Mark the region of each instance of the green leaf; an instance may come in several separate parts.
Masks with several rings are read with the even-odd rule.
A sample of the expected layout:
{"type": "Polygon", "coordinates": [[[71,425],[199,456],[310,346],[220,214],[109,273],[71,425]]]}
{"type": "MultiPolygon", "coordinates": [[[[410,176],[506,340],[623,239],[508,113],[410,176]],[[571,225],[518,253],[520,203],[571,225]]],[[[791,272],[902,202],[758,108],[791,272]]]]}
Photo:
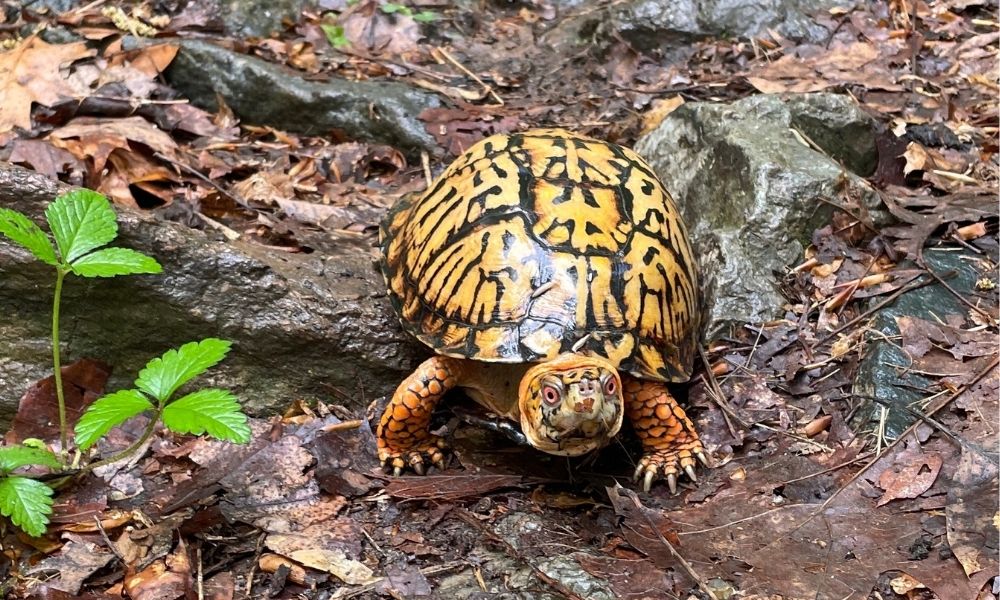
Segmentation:
{"type": "Polygon", "coordinates": [[[75,426],[75,439],[77,446],[84,451],[95,443],[112,428],[145,411],[155,409],[154,405],[141,393],[137,390],[122,390],[98,399],[87,408],[75,426]]]}
{"type": "Polygon", "coordinates": [[[166,406],[162,414],[164,424],[172,431],[179,433],[189,433],[199,435],[206,432],[214,438],[240,443],[248,442],[251,434],[246,415],[241,412],[240,406],[233,394],[224,389],[203,389],[184,396],[166,406]]]}
{"type": "Polygon", "coordinates": [[[169,350],[160,357],[152,360],[141,370],[135,384],[139,389],[160,401],[165,401],[182,385],[222,360],[231,349],[231,342],[214,338],[208,338],[199,342],[190,342],[175,350],[169,350]]]}
{"type": "Polygon", "coordinates": [[[413,15],[413,19],[418,22],[427,23],[436,21],[438,17],[437,13],[430,11],[422,11],[413,15]]]}
{"type": "Polygon", "coordinates": [[[340,48],[350,44],[349,40],[346,37],[342,26],[329,24],[320,24],[330,44],[335,48],[340,48]]]}
{"type": "Polygon", "coordinates": [[[390,14],[396,13],[398,12],[405,15],[412,15],[412,10],[407,6],[391,2],[387,2],[380,5],[380,9],[383,13],[390,14]]]}
{"type": "Polygon", "coordinates": [[[10,209],[0,209],[0,233],[28,250],[38,259],[55,267],[58,263],[55,251],[49,238],[41,228],[21,213],[10,209]]]}
{"type": "Polygon", "coordinates": [[[55,455],[46,449],[40,449],[28,447],[21,445],[11,445],[13,446],[0,447],[0,472],[10,472],[21,467],[31,465],[41,465],[53,468],[57,468],[61,465],[55,455]]]}
{"type": "Polygon", "coordinates": [[[158,273],[162,272],[162,267],[155,259],[132,249],[114,247],[98,250],[77,259],[71,265],[72,271],[79,276],[88,277],[112,277],[120,275],[158,273]]]}
{"type": "Polygon", "coordinates": [[[11,476],[0,479],[0,514],[9,518],[14,524],[33,537],[38,537],[45,533],[48,522],[48,516],[52,511],[52,500],[53,490],[42,482],[29,478],[17,476],[11,476]]]}
{"type": "Polygon", "coordinates": [[[67,263],[71,263],[81,256],[114,240],[117,234],[116,216],[109,201],[102,195],[91,190],[77,189],[60,196],[46,208],[45,214],[63,260],[67,263]]]}

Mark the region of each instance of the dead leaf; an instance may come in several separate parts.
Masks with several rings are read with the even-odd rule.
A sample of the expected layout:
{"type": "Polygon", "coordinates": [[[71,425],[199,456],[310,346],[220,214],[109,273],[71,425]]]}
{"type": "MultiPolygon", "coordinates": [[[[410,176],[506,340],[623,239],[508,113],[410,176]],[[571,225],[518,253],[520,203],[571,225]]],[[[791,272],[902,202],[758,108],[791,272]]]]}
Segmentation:
{"type": "Polygon", "coordinates": [[[54,574],[53,578],[46,577],[46,586],[72,594],[77,594],[86,579],[115,559],[115,555],[102,546],[74,534],[67,534],[68,540],[56,554],[46,558],[28,570],[28,573],[33,575],[54,574]]]}
{"type": "Polygon", "coordinates": [[[58,179],[60,174],[64,172],[67,167],[74,167],[79,164],[76,158],[69,152],[57,147],[45,140],[17,139],[13,141],[9,161],[16,164],[24,164],[53,179],[58,179]]]}
{"type": "Polygon", "coordinates": [[[645,135],[653,130],[671,113],[685,103],[684,98],[678,94],[671,97],[662,99],[658,99],[653,102],[650,109],[643,116],[642,134],[645,135]]]}
{"type": "Polygon", "coordinates": [[[60,70],[74,61],[95,55],[95,51],[88,49],[84,42],[50,45],[34,34],[9,51],[0,53],[0,134],[16,127],[26,130],[31,130],[31,103],[51,106],[66,98],[80,98],[88,91],[73,85],[60,70]]]}
{"type": "Polygon", "coordinates": [[[879,479],[879,485],[885,492],[875,506],[882,506],[895,499],[909,499],[916,498],[929,489],[936,479],[943,462],[941,456],[933,453],[904,451],[897,454],[895,463],[883,471],[879,479]]]}
{"type": "Polygon", "coordinates": [[[948,544],[968,577],[983,570],[993,574],[997,573],[998,522],[997,518],[998,472],[998,467],[995,461],[969,448],[963,447],[958,468],[954,478],[955,484],[949,487],[946,510],[948,544]]]}
{"type": "MultiPolygon", "coordinates": [[[[54,377],[50,376],[35,383],[21,398],[13,422],[4,439],[7,444],[19,443],[27,438],[37,438],[47,440],[58,440],[59,436],[58,424],[59,420],[55,389],[54,377]]],[[[66,406],[67,422],[70,427],[75,424],[83,410],[103,393],[106,382],[111,373],[111,367],[103,362],[87,359],[81,359],[61,368],[66,406]]]]}
{"type": "Polygon", "coordinates": [[[371,569],[362,563],[347,557],[341,550],[317,550],[313,549],[294,552],[288,557],[308,567],[332,574],[345,583],[352,585],[363,585],[376,580],[371,569]]]}

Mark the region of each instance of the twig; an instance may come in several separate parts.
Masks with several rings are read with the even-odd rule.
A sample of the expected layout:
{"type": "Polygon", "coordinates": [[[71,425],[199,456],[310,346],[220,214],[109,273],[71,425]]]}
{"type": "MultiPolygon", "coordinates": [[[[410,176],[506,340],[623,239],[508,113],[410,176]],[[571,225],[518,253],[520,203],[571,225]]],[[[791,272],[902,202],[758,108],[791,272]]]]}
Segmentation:
{"type": "Polygon", "coordinates": [[[703,376],[708,384],[709,390],[713,399],[722,411],[728,428],[733,439],[740,440],[738,433],[730,420],[730,416],[737,421],[746,429],[747,425],[741,418],[739,418],[728,404],[715,376],[703,347],[699,344],[698,349],[705,368],[705,374],[703,376]]]}
{"type": "Polygon", "coordinates": [[[425,178],[427,188],[429,191],[433,183],[432,173],[430,165],[429,154],[425,151],[421,151],[421,161],[425,178]]]}
{"type": "Polygon", "coordinates": [[[871,456],[871,453],[867,453],[829,468],[800,477],[782,482],[780,485],[783,486],[788,484],[797,482],[838,470],[846,466],[865,460],[871,456]]]}
{"type": "Polygon", "coordinates": [[[918,265],[922,268],[959,300],[970,308],[988,319],[992,322],[995,320],[994,316],[975,305],[953,288],[946,282],[932,269],[924,261],[922,249],[921,248],[918,258],[918,265]]]}
{"type": "Polygon", "coordinates": [[[200,179],[217,190],[222,194],[248,210],[257,211],[248,202],[239,196],[231,192],[197,170],[185,164],[179,162],[159,152],[154,152],[154,157],[166,162],[187,173],[200,179]]]}
{"type": "Polygon", "coordinates": [[[123,556],[119,551],[117,547],[108,536],[100,520],[99,516],[95,515],[94,518],[96,526],[106,545],[123,565],[127,564],[123,556]]]}
{"type": "Polygon", "coordinates": [[[483,87],[487,94],[493,97],[497,104],[501,106],[505,104],[503,101],[490,85],[487,84],[475,74],[460,63],[454,58],[442,47],[437,47],[436,51],[449,62],[459,69],[477,83],[483,87]]]}
{"type": "Polygon", "coordinates": [[[665,537],[657,526],[655,525],[647,512],[634,494],[629,494],[630,498],[648,526],[655,534],[659,540],[668,550],[683,568],[691,579],[695,582],[700,590],[706,594],[708,598],[714,598],[715,595],[702,578],[665,537]]]}
{"type": "Polygon", "coordinates": [[[928,285],[932,283],[930,279],[909,284],[898,289],[884,300],[867,310],[863,313],[834,330],[824,337],[815,342],[814,347],[818,347],[831,339],[839,333],[861,321],[867,318],[882,308],[890,304],[903,294],[928,285]]]}
{"type": "MultiPolygon", "coordinates": [[[[504,539],[486,527],[473,515],[465,508],[455,508],[450,511],[463,521],[477,529],[483,535],[491,541],[500,545],[509,555],[530,568],[538,578],[570,600],[584,600],[580,596],[555,579],[546,574],[531,561],[525,558],[520,552],[504,539]]],[[[655,527],[652,528],[657,531],[655,527]]]]}

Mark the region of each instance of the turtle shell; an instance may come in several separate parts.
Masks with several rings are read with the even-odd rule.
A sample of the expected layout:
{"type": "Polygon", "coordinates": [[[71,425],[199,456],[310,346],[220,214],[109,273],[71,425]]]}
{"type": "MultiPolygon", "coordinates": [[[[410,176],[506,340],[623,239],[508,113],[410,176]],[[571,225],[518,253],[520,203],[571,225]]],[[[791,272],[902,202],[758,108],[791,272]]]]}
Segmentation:
{"type": "Polygon", "coordinates": [[[682,219],[671,197],[640,156],[624,147],[553,129],[492,136],[479,142],[455,160],[423,195],[398,201],[381,225],[382,268],[393,304],[405,329],[440,354],[492,362],[541,362],[572,350],[604,356],[622,371],[646,379],[683,382],[689,378],[696,348],[700,317],[696,264],[682,219]]]}

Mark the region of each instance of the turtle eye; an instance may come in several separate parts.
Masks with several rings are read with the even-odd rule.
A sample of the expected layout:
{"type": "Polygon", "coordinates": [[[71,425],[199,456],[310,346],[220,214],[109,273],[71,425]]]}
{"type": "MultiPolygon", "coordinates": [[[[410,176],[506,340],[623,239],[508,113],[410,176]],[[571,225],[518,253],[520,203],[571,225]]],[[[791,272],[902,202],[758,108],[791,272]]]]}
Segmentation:
{"type": "Polygon", "coordinates": [[[542,389],[542,397],[546,405],[553,406],[560,404],[561,400],[561,394],[554,386],[546,385],[542,389]]]}
{"type": "Polygon", "coordinates": [[[618,389],[617,383],[614,377],[609,377],[604,383],[604,393],[608,396],[612,396],[616,394],[618,389]]]}

